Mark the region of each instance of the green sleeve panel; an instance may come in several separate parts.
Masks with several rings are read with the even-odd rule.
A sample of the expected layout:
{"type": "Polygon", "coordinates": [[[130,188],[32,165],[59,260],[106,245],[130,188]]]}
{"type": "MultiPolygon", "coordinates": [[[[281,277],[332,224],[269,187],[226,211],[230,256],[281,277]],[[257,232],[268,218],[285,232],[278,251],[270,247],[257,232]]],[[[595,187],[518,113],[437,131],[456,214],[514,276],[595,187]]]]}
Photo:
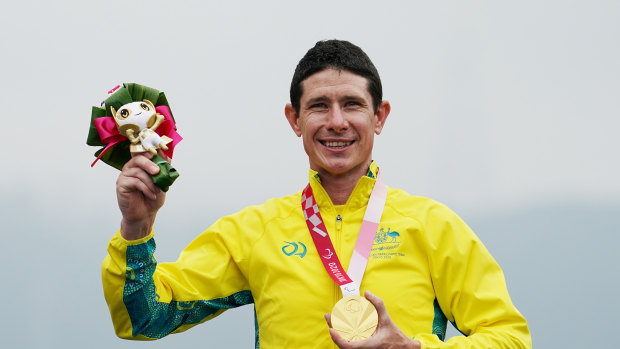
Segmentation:
{"type": "Polygon", "coordinates": [[[108,248],[108,254],[102,266],[102,276],[105,296],[117,335],[122,338],[144,340],[159,339],[171,333],[181,332],[217,316],[227,309],[254,303],[251,292],[242,283],[234,288],[222,288],[215,286],[212,294],[189,292],[196,285],[210,282],[208,280],[193,276],[192,272],[178,273],[171,273],[169,263],[158,264],[154,256],[156,245],[152,234],[142,239],[128,242],[122,238],[119,231],[112,239],[108,248]]]}
{"type": "Polygon", "coordinates": [[[218,315],[224,310],[253,303],[253,299],[250,290],[241,291],[226,297],[210,300],[182,301],[159,302],[153,278],[157,263],[154,257],[155,245],[154,239],[150,239],[145,243],[139,245],[127,246],[127,257],[126,281],[123,293],[123,301],[127,309],[132,325],[132,333],[134,337],[140,335],[150,338],[159,339],[175,331],[183,325],[196,325],[218,315]]]}
{"type": "Polygon", "coordinates": [[[436,298],[433,303],[434,309],[435,314],[432,326],[432,334],[437,335],[438,338],[443,341],[445,338],[447,327],[447,319],[440,307],[436,298]]]}

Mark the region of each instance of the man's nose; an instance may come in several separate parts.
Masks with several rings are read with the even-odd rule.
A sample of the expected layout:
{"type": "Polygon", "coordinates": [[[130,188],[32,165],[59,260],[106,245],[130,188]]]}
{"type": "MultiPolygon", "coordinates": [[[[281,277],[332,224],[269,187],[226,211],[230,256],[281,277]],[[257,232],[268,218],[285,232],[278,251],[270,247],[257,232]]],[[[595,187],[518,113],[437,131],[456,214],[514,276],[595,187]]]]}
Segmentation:
{"type": "Polygon", "coordinates": [[[349,125],[343,112],[342,108],[338,105],[331,107],[327,116],[328,118],[328,123],[327,128],[338,132],[348,129],[349,125]]]}

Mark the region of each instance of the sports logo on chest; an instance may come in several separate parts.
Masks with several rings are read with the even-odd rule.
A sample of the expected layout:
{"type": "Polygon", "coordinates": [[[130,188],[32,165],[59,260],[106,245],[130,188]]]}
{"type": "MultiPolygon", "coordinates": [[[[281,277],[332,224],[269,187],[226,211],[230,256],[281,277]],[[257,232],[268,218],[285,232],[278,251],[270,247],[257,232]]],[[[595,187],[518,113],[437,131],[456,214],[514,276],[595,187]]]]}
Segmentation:
{"type": "Polygon", "coordinates": [[[389,227],[385,228],[381,227],[377,232],[374,241],[371,251],[370,258],[383,260],[398,257],[404,256],[404,253],[399,252],[399,246],[401,245],[402,239],[401,234],[394,230],[389,227]]]}
{"type": "Polygon", "coordinates": [[[307,250],[306,245],[299,241],[295,242],[284,241],[285,245],[281,248],[282,252],[287,256],[298,256],[299,258],[303,258],[306,256],[307,250]]]}

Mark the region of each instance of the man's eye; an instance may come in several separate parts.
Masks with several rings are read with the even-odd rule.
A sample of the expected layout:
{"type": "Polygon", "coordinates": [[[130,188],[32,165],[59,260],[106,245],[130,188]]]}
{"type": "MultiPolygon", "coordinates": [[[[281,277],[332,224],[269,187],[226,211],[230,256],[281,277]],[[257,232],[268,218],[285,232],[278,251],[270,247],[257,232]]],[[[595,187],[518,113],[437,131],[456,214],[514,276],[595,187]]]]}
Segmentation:
{"type": "Polygon", "coordinates": [[[150,109],[149,105],[145,103],[141,103],[140,106],[143,110],[149,111],[150,109]]]}
{"type": "Polygon", "coordinates": [[[312,105],[311,104],[310,109],[320,109],[327,108],[326,104],[322,103],[317,103],[312,105]]]}
{"type": "Polygon", "coordinates": [[[345,107],[356,107],[362,105],[358,102],[354,101],[350,101],[345,103],[345,107]]]}

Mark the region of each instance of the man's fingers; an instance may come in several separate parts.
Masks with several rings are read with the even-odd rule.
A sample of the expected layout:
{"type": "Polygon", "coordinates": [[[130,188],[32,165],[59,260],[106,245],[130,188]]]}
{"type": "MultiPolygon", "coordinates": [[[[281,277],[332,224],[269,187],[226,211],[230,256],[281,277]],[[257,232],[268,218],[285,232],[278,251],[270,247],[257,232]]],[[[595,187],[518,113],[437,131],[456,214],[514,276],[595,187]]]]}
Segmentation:
{"type": "Polygon", "coordinates": [[[332,314],[328,313],[324,315],[326,321],[329,327],[329,332],[333,342],[340,348],[350,348],[350,342],[349,342],[338,334],[336,330],[332,328],[331,319],[331,315],[332,314]]]}
{"type": "MultiPolygon", "coordinates": [[[[158,188],[154,187],[152,180],[148,179],[147,180],[139,178],[138,176],[123,176],[119,180],[118,185],[120,193],[129,193],[134,191],[138,191],[142,193],[145,197],[151,200],[156,200],[158,188]]],[[[145,174],[142,171],[141,175],[145,174]]]]}
{"type": "Polygon", "coordinates": [[[140,153],[131,153],[131,156],[132,158],[142,156],[149,158],[147,159],[152,159],[153,157],[153,155],[148,152],[142,152],[140,153]]]}
{"type": "Polygon", "coordinates": [[[371,339],[373,337],[360,341],[347,341],[344,337],[340,336],[336,330],[332,328],[331,321],[331,314],[327,313],[329,314],[325,314],[325,318],[328,324],[329,328],[329,332],[333,342],[341,349],[372,348],[373,346],[369,346],[366,344],[373,343],[371,339]]]}
{"type": "Polygon", "coordinates": [[[367,290],[366,290],[364,294],[365,298],[372,303],[376,310],[377,310],[378,320],[379,324],[384,323],[387,321],[391,321],[391,319],[388,313],[384,303],[381,298],[375,295],[371,292],[367,290]]]}
{"type": "Polygon", "coordinates": [[[158,150],[158,154],[164,158],[168,163],[171,163],[171,158],[167,156],[164,152],[164,150],[168,150],[168,149],[167,145],[164,149],[163,147],[158,150]]]}
{"type": "Polygon", "coordinates": [[[151,175],[155,175],[159,172],[159,168],[156,164],[151,161],[152,155],[148,152],[139,154],[135,155],[132,155],[132,157],[123,167],[123,171],[130,169],[135,167],[140,168],[145,171],[151,175]]]}
{"type": "Polygon", "coordinates": [[[330,327],[329,332],[333,342],[340,348],[342,349],[346,349],[353,348],[353,344],[351,344],[356,342],[349,342],[339,335],[335,329],[331,328],[330,327]]]}
{"type": "Polygon", "coordinates": [[[364,294],[365,298],[373,304],[377,310],[378,314],[381,311],[387,313],[385,306],[382,300],[382,299],[375,295],[371,292],[367,290],[366,290],[364,294]]]}
{"type": "Polygon", "coordinates": [[[332,328],[331,319],[331,315],[330,313],[326,313],[324,316],[329,328],[332,328]]]}
{"type": "MultiPolygon", "coordinates": [[[[129,193],[135,191],[139,191],[147,198],[153,200],[157,200],[157,195],[161,190],[155,186],[151,177],[143,168],[132,165],[128,163],[129,165],[123,167],[120,175],[117,180],[117,186],[120,193],[129,193]]],[[[130,161],[140,162],[145,160],[148,162],[145,166],[158,166],[142,156],[142,160],[133,159],[130,161]]]]}
{"type": "Polygon", "coordinates": [[[121,176],[118,178],[121,179],[126,177],[129,178],[137,178],[145,183],[151,190],[155,191],[155,186],[152,179],[148,173],[144,170],[140,168],[133,167],[129,167],[131,168],[126,169],[121,172],[121,176]]]}

